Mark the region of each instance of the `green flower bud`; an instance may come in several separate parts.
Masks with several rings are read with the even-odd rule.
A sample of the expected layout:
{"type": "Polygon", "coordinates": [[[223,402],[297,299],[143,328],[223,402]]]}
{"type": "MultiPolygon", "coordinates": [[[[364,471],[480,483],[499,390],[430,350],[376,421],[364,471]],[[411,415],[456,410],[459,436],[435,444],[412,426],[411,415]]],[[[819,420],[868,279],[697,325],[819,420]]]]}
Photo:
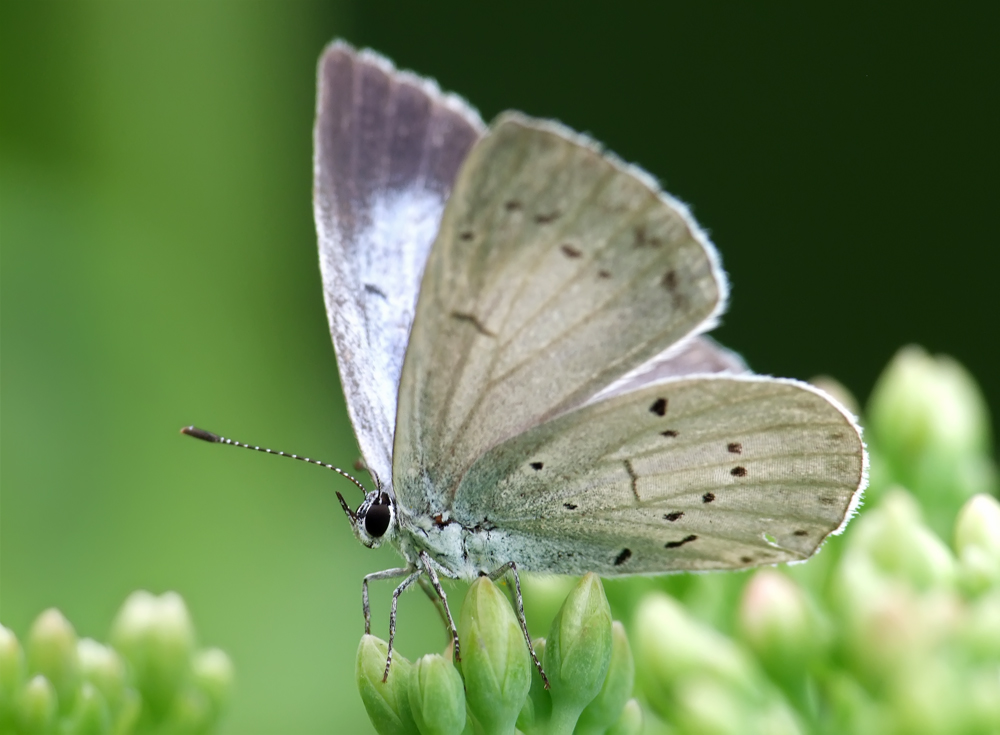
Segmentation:
{"type": "Polygon", "coordinates": [[[22,685],[25,673],[24,655],[19,642],[13,632],[0,624],[0,731],[7,727],[12,717],[16,697],[22,685]]]}
{"type": "Polygon", "coordinates": [[[124,691],[118,711],[113,714],[113,723],[112,732],[116,735],[131,735],[136,729],[142,713],[142,700],[137,690],[132,687],[127,687],[124,691]]]}
{"type": "Polygon", "coordinates": [[[126,685],[126,674],[124,662],[114,650],[89,638],[85,638],[78,641],[77,648],[81,674],[84,680],[92,683],[100,692],[111,711],[117,711],[121,705],[126,685]]]}
{"type": "Polygon", "coordinates": [[[894,577],[904,579],[918,589],[924,590],[934,587],[951,588],[956,576],[955,559],[946,545],[921,522],[920,509],[911,495],[898,487],[887,494],[879,507],[865,514],[858,522],[849,543],[851,551],[862,550],[869,555],[879,569],[894,577]]]}
{"type": "Polygon", "coordinates": [[[77,635],[69,621],[56,608],[50,608],[39,615],[33,624],[28,636],[26,648],[28,668],[29,672],[43,674],[47,680],[54,688],[62,711],[68,711],[79,683],[79,663],[77,651],[77,635]]]}
{"type": "Polygon", "coordinates": [[[979,546],[1000,564],[1000,501],[993,497],[985,494],[979,494],[967,501],[960,511],[955,528],[955,547],[960,556],[969,546],[979,546]]]}
{"type": "Polygon", "coordinates": [[[989,732],[996,732],[1000,724],[1000,678],[996,674],[995,666],[990,668],[974,670],[968,678],[965,685],[968,705],[966,712],[968,724],[966,732],[982,733],[989,732]]]}
{"type": "Polygon", "coordinates": [[[909,735],[935,735],[939,733],[967,732],[963,726],[966,707],[962,678],[955,667],[938,656],[929,656],[922,659],[919,665],[906,667],[892,681],[887,702],[893,714],[895,731],[909,735]]]}
{"type": "Polygon", "coordinates": [[[641,706],[638,701],[634,699],[630,699],[626,704],[617,722],[607,731],[607,735],[638,735],[642,732],[643,726],[643,712],[641,706]]]}
{"type": "Polygon", "coordinates": [[[55,725],[58,714],[58,698],[55,689],[44,675],[36,675],[31,679],[20,693],[17,704],[17,710],[15,719],[18,724],[18,732],[28,735],[41,735],[51,732],[55,725]]]}
{"type": "Polygon", "coordinates": [[[995,664],[1000,658],[1000,589],[996,589],[976,600],[967,611],[967,618],[958,630],[960,641],[963,645],[967,656],[973,661],[995,664]]]}
{"type": "Polygon", "coordinates": [[[662,593],[652,593],[644,599],[636,612],[634,628],[635,650],[638,679],[644,689],[647,701],[661,717],[671,720],[674,710],[676,688],[684,682],[703,674],[726,683],[729,687],[748,692],[760,687],[762,679],[745,652],[722,634],[692,618],[678,602],[662,593]]]}
{"type": "Polygon", "coordinates": [[[549,679],[552,702],[550,730],[555,733],[572,733],[582,710],[599,694],[609,667],[612,649],[612,624],[610,608],[599,578],[594,573],[587,573],[579,582],[567,598],[553,622],[547,642],[543,666],[549,679]]]}
{"type": "Polygon", "coordinates": [[[988,409],[976,382],[959,363],[947,356],[929,356],[921,347],[911,346],[899,351],[877,382],[868,405],[869,426],[883,451],[890,453],[897,469],[911,466],[920,455],[930,452],[953,456],[985,452],[990,444],[988,409]]]}
{"type": "Polygon", "coordinates": [[[207,696],[214,713],[218,716],[228,703],[232,691],[234,675],[232,662],[226,653],[216,647],[197,652],[192,661],[193,684],[207,696]]]}
{"type": "Polygon", "coordinates": [[[465,727],[467,718],[466,714],[464,686],[461,677],[453,664],[440,655],[427,655],[416,662],[411,673],[408,694],[411,711],[421,735],[460,735],[465,727]]]}
{"type": "MultiPolygon", "coordinates": [[[[552,703],[550,692],[546,689],[542,680],[533,665],[529,694],[519,715],[516,724],[518,729],[526,733],[545,733],[547,724],[551,714],[552,703]]],[[[546,638],[535,638],[532,642],[536,655],[540,660],[544,660],[546,645],[546,638]]]]}
{"type": "Polygon", "coordinates": [[[183,686],[175,695],[171,702],[170,710],[164,720],[164,728],[167,732],[188,733],[204,733],[212,727],[216,719],[211,702],[205,692],[193,686],[183,686]]]}
{"type": "Polygon", "coordinates": [[[138,688],[154,719],[162,718],[169,711],[172,702],[188,675],[194,646],[194,629],[183,599],[176,593],[168,592],[158,597],[144,591],[138,591],[131,594],[120,610],[112,626],[111,643],[131,664],[138,688]]]}
{"type": "Polygon", "coordinates": [[[73,735],[111,735],[111,718],[108,706],[103,696],[96,686],[86,680],[81,686],[75,697],[73,709],[68,719],[63,726],[64,731],[73,735]]]}
{"type": "Polygon", "coordinates": [[[486,577],[480,577],[470,586],[463,605],[459,625],[462,654],[461,670],[465,681],[467,706],[486,734],[513,733],[517,718],[530,688],[532,663],[519,625],[509,602],[497,586],[486,577]]]}
{"type": "Polygon", "coordinates": [[[367,634],[362,637],[359,645],[356,663],[356,678],[363,703],[375,730],[381,735],[417,735],[418,731],[410,709],[408,693],[412,664],[395,651],[387,682],[381,682],[384,674],[388,646],[384,641],[367,634]]]}
{"type": "Polygon", "coordinates": [[[820,629],[819,621],[802,590],[788,577],[776,570],[763,570],[756,573],[747,585],[738,612],[738,625],[743,640],[749,645],[773,680],[780,684],[798,706],[805,707],[808,697],[804,688],[807,670],[823,646],[824,631],[820,629]]]}
{"type": "Polygon", "coordinates": [[[575,732],[580,735],[589,734],[600,735],[620,719],[625,706],[633,692],[635,677],[635,664],[624,627],[618,620],[612,623],[612,649],[609,667],[600,691],[594,700],[586,707],[581,715],[575,732]]]}
{"type": "Polygon", "coordinates": [[[679,725],[680,732],[691,733],[710,733],[721,735],[742,735],[754,731],[749,722],[753,713],[744,703],[740,694],[723,682],[704,675],[697,675],[692,678],[678,683],[676,694],[676,703],[670,714],[670,719],[679,725]]]}

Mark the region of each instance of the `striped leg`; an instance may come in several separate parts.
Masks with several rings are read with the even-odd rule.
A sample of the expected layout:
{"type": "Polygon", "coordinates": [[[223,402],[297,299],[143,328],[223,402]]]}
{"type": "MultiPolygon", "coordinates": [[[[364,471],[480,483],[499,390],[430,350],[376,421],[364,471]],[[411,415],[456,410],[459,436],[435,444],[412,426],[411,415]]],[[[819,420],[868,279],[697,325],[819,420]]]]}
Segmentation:
{"type": "Polygon", "coordinates": [[[447,598],[436,572],[429,557],[425,551],[421,551],[419,555],[433,587],[442,602],[446,619],[452,638],[454,649],[454,658],[456,663],[461,662],[459,639],[457,629],[448,605],[447,598]]]}
{"type": "Polygon", "coordinates": [[[399,596],[423,574],[423,570],[418,570],[413,572],[394,590],[392,600],[389,628],[389,637],[385,672],[383,678],[383,684],[387,681],[388,676],[391,665],[396,622],[397,604],[399,596]]]}
{"type": "Polygon", "coordinates": [[[515,604],[518,621],[527,644],[531,657],[542,679],[545,689],[549,689],[549,682],[535,651],[528,631],[524,614],[522,596],[516,562],[511,561],[489,574],[490,580],[495,581],[503,577],[509,570],[512,574],[515,585],[515,604]]]}

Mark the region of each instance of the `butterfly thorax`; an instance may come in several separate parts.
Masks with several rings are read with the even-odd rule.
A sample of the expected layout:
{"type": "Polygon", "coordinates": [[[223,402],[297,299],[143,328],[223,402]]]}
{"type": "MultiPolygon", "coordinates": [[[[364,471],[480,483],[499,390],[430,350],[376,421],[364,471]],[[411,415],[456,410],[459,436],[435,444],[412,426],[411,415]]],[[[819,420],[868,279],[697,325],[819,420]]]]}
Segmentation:
{"type": "Polygon", "coordinates": [[[472,580],[484,573],[489,573],[510,561],[519,561],[513,555],[516,551],[509,542],[509,534],[486,524],[468,526],[451,517],[447,511],[430,515],[415,515],[400,509],[398,516],[398,527],[392,541],[401,554],[411,563],[415,563],[421,551],[425,551],[440,567],[440,571],[452,578],[472,580]]]}

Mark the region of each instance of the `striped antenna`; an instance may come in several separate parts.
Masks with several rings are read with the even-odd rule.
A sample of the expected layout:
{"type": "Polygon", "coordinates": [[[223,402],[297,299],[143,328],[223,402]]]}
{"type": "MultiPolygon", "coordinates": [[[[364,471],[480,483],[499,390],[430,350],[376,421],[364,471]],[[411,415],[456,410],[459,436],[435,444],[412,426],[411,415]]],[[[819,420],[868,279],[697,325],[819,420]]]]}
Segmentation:
{"type": "MultiPolygon", "coordinates": [[[[233,440],[193,426],[188,426],[181,429],[180,433],[211,443],[221,443],[306,462],[324,467],[333,471],[346,478],[361,489],[362,493],[366,495],[368,491],[356,478],[336,466],[314,459],[258,446],[248,444],[233,440]]],[[[342,497],[341,499],[341,505],[345,505],[342,497]]],[[[354,515],[348,511],[349,517],[354,515]]]]}

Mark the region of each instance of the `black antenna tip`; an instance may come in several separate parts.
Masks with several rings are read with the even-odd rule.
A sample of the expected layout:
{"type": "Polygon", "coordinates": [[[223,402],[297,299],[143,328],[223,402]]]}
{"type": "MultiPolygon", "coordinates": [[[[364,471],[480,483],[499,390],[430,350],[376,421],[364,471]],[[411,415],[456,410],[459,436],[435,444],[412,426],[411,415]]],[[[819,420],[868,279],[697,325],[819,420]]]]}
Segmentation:
{"type": "Polygon", "coordinates": [[[204,441],[216,443],[220,442],[221,438],[217,435],[208,431],[192,426],[188,426],[181,429],[180,432],[182,433],[204,441]]]}

